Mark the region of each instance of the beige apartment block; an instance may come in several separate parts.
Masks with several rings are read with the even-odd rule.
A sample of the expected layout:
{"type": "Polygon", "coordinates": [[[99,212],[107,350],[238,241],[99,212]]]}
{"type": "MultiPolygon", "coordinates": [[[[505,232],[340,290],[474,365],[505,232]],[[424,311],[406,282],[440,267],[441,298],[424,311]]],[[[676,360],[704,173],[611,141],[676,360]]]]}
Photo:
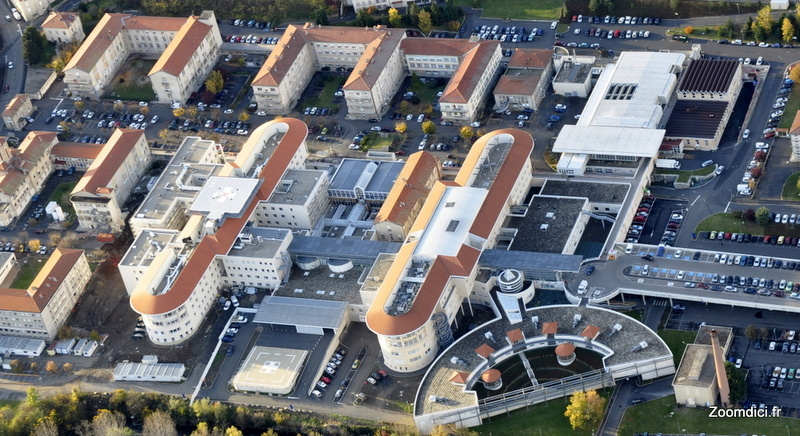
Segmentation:
{"type": "Polygon", "coordinates": [[[12,224],[22,213],[31,201],[32,197],[40,191],[52,169],[52,163],[50,157],[51,147],[57,143],[56,132],[47,132],[35,131],[29,133],[16,149],[10,147],[4,138],[0,138],[0,226],[6,227],[12,224]]]}
{"type": "Polygon", "coordinates": [[[125,225],[125,214],[120,210],[130,194],[149,166],[151,157],[150,150],[143,131],[127,129],[116,129],[106,144],[71,193],[70,200],[74,208],[81,229],[119,232],[125,225]]]}
{"type": "Polygon", "coordinates": [[[41,26],[47,40],[58,44],[75,43],[81,43],[86,37],[79,14],[70,12],[51,12],[41,26]]]}
{"type": "Polygon", "coordinates": [[[495,110],[502,111],[506,110],[517,111],[528,109],[537,111],[549,88],[554,72],[552,57],[554,50],[530,49],[516,49],[509,60],[506,71],[500,78],[493,91],[495,102],[495,110]]]}
{"type": "Polygon", "coordinates": [[[64,82],[74,95],[98,98],[123,64],[132,55],[157,58],[158,62],[150,72],[150,78],[159,101],[166,103],[174,101],[182,102],[207,75],[216,60],[221,40],[214,12],[204,11],[199,17],[182,18],[137,16],[126,14],[105,14],[101,20],[64,69],[64,82]]]}
{"type": "Polygon", "coordinates": [[[43,15],[48,10],[49,2],[45,0],[11,0],[12,7],[16,8],[25,21],[31,21],[43,15]]]}
{"type": "MultiPolygon", "coordinates": [[[[64,249],[58,248],[53,253],[31,283],[26,289],[0,288],[0,334],[48,340],[54,339],[60,326],[64,323],[83,292],[91,276],[91,271],[83,250],[64,249]]],[[[14,253],[1,253],[0,258],[0,279],[6,284],[19,270],[14,253]]]]}

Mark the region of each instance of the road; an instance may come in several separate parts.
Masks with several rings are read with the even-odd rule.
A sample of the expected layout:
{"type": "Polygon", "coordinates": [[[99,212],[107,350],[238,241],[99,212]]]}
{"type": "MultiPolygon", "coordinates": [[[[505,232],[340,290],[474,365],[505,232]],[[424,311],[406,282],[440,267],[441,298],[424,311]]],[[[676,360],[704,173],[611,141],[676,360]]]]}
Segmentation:
{"type": "MultiPolygon", "coordinates": [[[[26,67],[22,57],[22,47],[21,38],[22,32],[27,23],[11,19],[11,22],[4,22],[0,29],[5,46],[0,55],[4,65],[2,67],[7,69],[3,85],[9,87],[10,91],[7,93],[0,94],[0,107],[5,107],[7,104],[16,94],[24,92],[24,88],[26,67]],[[15,68],[11,69],[6,68],[9,62],[13,62],[15,68]]],[[[11,15],[11,9],[7,2],[0,2],[0,16],[11,15]]]]}

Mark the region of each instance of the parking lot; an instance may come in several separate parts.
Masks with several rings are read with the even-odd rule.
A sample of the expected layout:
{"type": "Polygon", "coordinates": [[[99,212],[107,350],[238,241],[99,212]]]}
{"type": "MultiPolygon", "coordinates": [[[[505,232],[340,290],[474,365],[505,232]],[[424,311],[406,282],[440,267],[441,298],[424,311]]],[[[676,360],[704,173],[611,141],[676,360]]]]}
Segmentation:
{"type": "Polygon", "coordinates": [[[671,218],[675,214],[680,214],[682,219],[683,213],[686,209],[687,205],[685,201],[674,200],[670,199],[656,198],[651,207],[647,213],[646,220],[639,231],[638,235],[628,235],[637,237],[636,242],[655,245],[661,243],[666,231],[671,233],[673,242],[677,237],[678,233],[682,230],[680,227],[668,228],[671,218]]]}

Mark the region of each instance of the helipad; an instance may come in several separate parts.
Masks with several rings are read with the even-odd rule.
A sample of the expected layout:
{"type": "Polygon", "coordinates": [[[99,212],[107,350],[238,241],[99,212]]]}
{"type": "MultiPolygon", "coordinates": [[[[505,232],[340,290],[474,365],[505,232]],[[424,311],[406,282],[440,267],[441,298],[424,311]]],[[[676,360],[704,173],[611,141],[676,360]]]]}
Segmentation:
{"type": "Polygon", "coordinates": [[[231,382],[235,390],[242,391],[286,395],[293,391],[295,384],[305,362],[308,353],[304,350],[256,346],[251,351],[231,382]]]}

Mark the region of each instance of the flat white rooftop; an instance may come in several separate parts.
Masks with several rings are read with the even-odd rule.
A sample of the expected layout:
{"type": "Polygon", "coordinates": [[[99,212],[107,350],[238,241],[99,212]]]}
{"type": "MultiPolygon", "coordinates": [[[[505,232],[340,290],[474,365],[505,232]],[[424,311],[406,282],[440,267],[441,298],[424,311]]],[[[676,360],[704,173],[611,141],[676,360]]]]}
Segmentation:
{"type": "Polygon", "coordinates": [[[415,250],[415,255],[428,255],[432,257],[437,255],[456,256],[462,244],[466,241],[468,232],[488,192],[488,189],[467,187],[447,187],[420,241],[415,250]]]}
{"type": "Polygon", "coordinates": [[[256,346],[250,352],[244,363],[231,381],[235,390],[244,391],[285,395],[291,393],[294,389],[295,384],[308,354],[305,350],[256,346]]]}
{"type": "Polygon", "coordinates": [[[191,212],[207,214],[210,219],[220,219],[226,216],[240,216],[254,195],[261,182],[260,178],[244,178],[211,176],[207,181],[196,197],[190,209],[191,212]]]}
{"type": "Polygon", "coordinates": [[[553,152],[593,155],[602,155],[648,157],[652,158],[656,155],[666,131],[662,129],[647,129],[612,127],[596,126],[585,126],[565,125],[559,134],[553,147],[553,152]]]}

